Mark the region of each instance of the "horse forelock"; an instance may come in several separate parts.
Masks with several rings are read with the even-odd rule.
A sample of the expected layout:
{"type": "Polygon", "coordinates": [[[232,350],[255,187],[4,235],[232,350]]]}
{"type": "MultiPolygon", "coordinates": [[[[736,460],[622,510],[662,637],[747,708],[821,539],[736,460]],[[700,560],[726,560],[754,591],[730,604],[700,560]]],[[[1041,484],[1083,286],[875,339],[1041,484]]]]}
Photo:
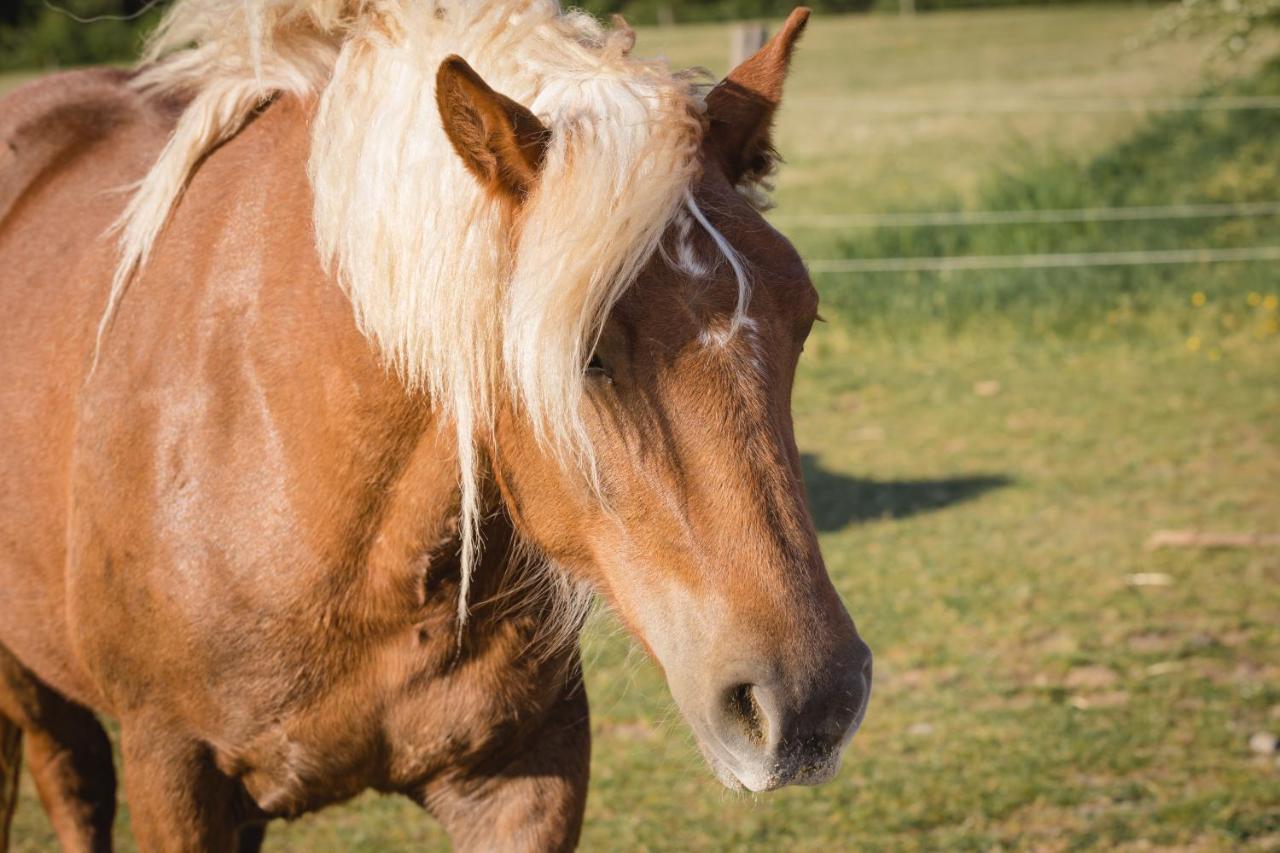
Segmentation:
{"type": "MultiPolygon", "coordinates": [[[[579,414],[585,364],[609,312],[670,229],[703,228],[732,267],[740,292],[733,328],[745,317],[749,278],[739,256],[705,217],[690,189],[701,170],[702,100],[690,77],[626,55],[630,40],[609,34],[589,15],[562,12],[553,0],[414,3],[404,0],[259,0],[228,5],[218,0],[178,0],[158,31],[136,85],[190,98],[167,147],[131,199],[120,224],[121,256],[98,341],[133,272],[141,266],[199,158],[235,133],[254,109],[281,92],[317,100],[309,165],[317,247],[352,302],[358,324],[409,386],[426,394],[457,431],[463,522],[463,587],[459,615],[466,616],[466,592],[478,545],[482,448],[493,431],[496,405],[504,394],[517,402],[543,446],[593,481],[594,463],[579,414]],[[451,149],[435,105],[434,76],[443,58],[461,54],[493,88],[528,106],[552,132],[539,180],[518,208],[483,191],[451,149]]],[[[699,275],[696,261],[684,251],[677,264],[699,275]]]]}

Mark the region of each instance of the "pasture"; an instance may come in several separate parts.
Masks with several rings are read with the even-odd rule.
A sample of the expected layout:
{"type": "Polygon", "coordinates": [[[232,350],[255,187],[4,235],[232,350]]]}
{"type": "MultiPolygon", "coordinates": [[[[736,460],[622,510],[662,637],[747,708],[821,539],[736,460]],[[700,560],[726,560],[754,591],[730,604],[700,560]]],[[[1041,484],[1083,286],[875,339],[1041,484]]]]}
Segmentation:
{"type": "MultiPolygon", "coordinates": [[[[759,849],[1070,848],[1152,844],[1190,849],[1280,848],[1280,756],[1251,750],[1251,735],[1280,731],[1280,550],[1146,550],[1154,530],[1280,533],[1280,279],[1272,262],[978,271],[815,274],[825,308],[802,361],[793,405],[813,508],[831,574],[877,658],[872,707],[835,783],[756,797],[726,793],[704,768],[657,672],[604,613],[593,618],[585,645],[595,740],[584,849],[759,849]]],[[[815,227],[804,216],[947,210],[1016,210],[1280,201],[1280,110],[1157,111],[1151,99],[1280,94],[1280,67],[1257,64],[1209,86],[1199,72],[1206,45],[1192,42],[1126,51],[1151,9],[1078,7],[942,13],[904,21],[892,16],[813,20],[798,60],[778,129],[784,158],[774,218],[811,260],[1280,246],[1278,216],[983,226],[815,227]]],[[[402,850],[444,847],[444,834],[408,803],[369,796],[269,832],[268,850],[402,850]]],[[[638,49],[724,72],[727,36],[720,25],[641,31],[638,49]]],[[[17,851],[50,850],[53,836],[28,784],[14,826],[17,851]]],[[[118,822],[120,848],[131,849],[126,809],[118,822]]]]}

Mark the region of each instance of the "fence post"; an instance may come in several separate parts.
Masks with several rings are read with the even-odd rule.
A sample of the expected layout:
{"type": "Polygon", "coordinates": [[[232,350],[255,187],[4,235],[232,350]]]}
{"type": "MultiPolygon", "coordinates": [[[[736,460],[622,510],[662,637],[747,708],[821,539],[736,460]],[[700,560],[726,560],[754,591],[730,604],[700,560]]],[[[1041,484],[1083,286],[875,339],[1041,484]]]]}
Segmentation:
{"type": "Polygon", "coordinates": [[[732,25],[730,31],[730,61],[729,66],[732,70],[764,46],[767,39],[767,32],[764,24],[760,22],[739,22],[732,25]]]}

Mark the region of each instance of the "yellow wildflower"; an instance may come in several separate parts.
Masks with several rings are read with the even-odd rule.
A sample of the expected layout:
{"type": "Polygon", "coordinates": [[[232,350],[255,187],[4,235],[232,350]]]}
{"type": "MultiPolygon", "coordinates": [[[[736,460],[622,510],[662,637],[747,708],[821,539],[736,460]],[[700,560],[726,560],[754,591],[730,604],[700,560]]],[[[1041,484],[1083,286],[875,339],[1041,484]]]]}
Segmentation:
{"type": "Polygon", "coordinates": [[[1193,306],[1200,307],[1206,303],[1206,296],[1203,292],[1197,291],[1191,296],[1190,301],[1193,306]]]}
{"type": "Polygon", "coordinates": [[[1186,347],[1189,351],[1194,352],[1198,351],[1201,346],[1201,340],[1198,336],[1192,335],[1186,341],[1186,347]]]}

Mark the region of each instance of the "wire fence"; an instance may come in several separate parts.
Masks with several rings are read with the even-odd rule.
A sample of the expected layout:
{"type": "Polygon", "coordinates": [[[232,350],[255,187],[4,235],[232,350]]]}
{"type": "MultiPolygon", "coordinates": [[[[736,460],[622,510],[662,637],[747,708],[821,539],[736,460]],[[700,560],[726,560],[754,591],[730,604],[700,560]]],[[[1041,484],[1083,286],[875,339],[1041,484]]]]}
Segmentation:
{"type": "Polygon", "coordinates": [[[1280,215],[1280,201],[1189,204],[1146,206],[1097,207],[1073,209],[1033,209],[911,212],[878,214],[780,214],[769,217],[775,224],[818,229],[969,226],[1019,224],[1043,224],[1260,217],[1280,215]]]}
{"type": "Polygon", "coordinates": [[[941,272],[1016,269],[1028,270],[1037,269],[1196,264],[1233,262],[1280,261],[1280,246],[1257,246],[1239,248],[1167,250],[1140,250],[1097,252],[913,257],[889,257],[858,259],[830,259],[809,261],[809,270],[814,273],[874,273],[941,272]]]}
{"type": "MultiPolygon", "coordinates": [[[[1201,219],[1280,217],[1280,200],[1244,202],[1166,204],[1162,205],[884,213],[810,214],[777,214],[770,218],[776,225],[821,230],[969,227],[986,226],[1192,220],[1201,219]]],[[[1280,261],[1280,245],[1229,248],[1153,249],[993,255],[971,255],[818,259],[809,261],[810,271],[821,274],[939,272],[995,270],[1020,270],[1280,261]]],[[[1099,98],[1031,98],[997,101],[930,99],[880,99],[860,97],[798,97],[796,101],[884,115],[1130,112],[1216,112],[1280,110],[1280,95],[1238,95],[1232,96],[1099,98]]]]}
{"type": "Polygon", "coordinates": [[[1225,112],[1269,110],[1280,109],[1280,95],[1253,95],[1186,97],[1137,97],[1127,98],[1073,97],[1009,99],[998,101],[915,98],[886,99],[851,96],[800,96],[788,99],[788,104],[801,104],[883,115],[1060,113],[1225,112]]]}
{"type": "MultiPolygon", "coordinates": [[[[1169,249],[986,255],[918,256],[826,259],[810,260],[809,269],[814,273],[888,273],[1103,267],[1254,262],[1280,260],[1280,245],[1228,248],[1169,249]]],[[[1254,218],[1280,215],[1280,201],[1258,202],[1220,203],[1066,209],[935,211],[892,214],[804,215],[774,217],[775,223],[830,229],[1012,225],[1225,218],[1254,218]]]]}

